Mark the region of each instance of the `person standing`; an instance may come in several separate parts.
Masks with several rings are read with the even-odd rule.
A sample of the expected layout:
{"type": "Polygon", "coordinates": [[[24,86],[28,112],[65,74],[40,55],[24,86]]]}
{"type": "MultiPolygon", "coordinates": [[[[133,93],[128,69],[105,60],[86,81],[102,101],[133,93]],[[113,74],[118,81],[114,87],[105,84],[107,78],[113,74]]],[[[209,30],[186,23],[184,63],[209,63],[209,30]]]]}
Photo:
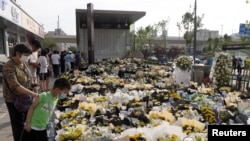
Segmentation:
{"type": "Polygon", "coordinates": [[[241,75],[242,71],[242,65],[243,63],[241,58],[239,57],[237,60],[237,67],[238,75],[241,75]]]}
{"type": "Polygon", "coordinates": [[[48,69],[48,64],[46,56],[47,56],[47,52],[44,48],[41,52],[41,54],[39,58],[38,59],[37,63],[39,64],[40,68],[39,76],[40,80],[40,87],[41,91],[46,91],[48,89],[46,83],[46,78],[48,77],[46,77],[48,69]]]}
{"type": "Polygon", "coordinates": [[[41,47],[41,45],[39,41],[34,39],[34,40],[31,41],[30,44],[32,50],[32,54],[29,57],[28,65],[31,73],[32,74],[31,78],[32,76],[32,81],[31,79],[33,90],[36,92],[38,92],[37,86],[38,87],[37,77],[36,73],[37,75],[37,67],[40,67],[37,65],[38,55],[38,51],[41,47]]]}
{"type": "Polygon", "coordinates": [[[31,86],[31,75],[29,69],[27,65],[28,59],[30,55],[32,52],[30,48],[23,44],[18,44],[14,46],[13,51],[13,57],[6,63],[3,66],[2,72],[4,77],[3,86],[3,95],[9,114],[12,130],[14,141],[19,141],[21,136],[21,134],[24,124],[26,113],[27,112],[18,112],[14,105],[13,94],[17,94],[16,93],[33,97],[37,97],[39,95],[29,89],[31,86]]]}
{"type": "Polygon", "coordinates": [[[64,58],[66,54],[65,50],[64,52],[63,50],[60,55],[60,61],[61,69],[61,73],[64,73],[65,71],[65,62],[64,58]]]}
{"type": "Polygon", "coordinates": [[[74,52],[70,51],[69,52],[72,58],[71,63],[71,68],[74,69],[75,69],[75,56],[74,52]]]}
{"type": "Polygon", "coordinates": [[[75,67],[76,69],[80,69],[81,61],[81,56],[80,51],[77,51],[75,55],[75,67]]]}
{"type": "Polygon", "coordinates": [[[33,103],[30,107],[28,111],[28,112],[24,128],[24,135],[22,140],[25,141],[48,141],[48,137],[46,127],[47,123],[48,124],[52,114],[58,101],[58,97],[59,97],[66,94],[70,91],[71,87],[70,83],[67,79],[63,78],[58,78],[60,79],[55,80],[54,85],[52,90],[48,92],[44,92],[38,95],[40,96],[36,98],[35,99],[33,103]]]}
{"type": "Polygon", "coordinates": [[[72,52],[70,50],[64,58],[65,62],[65,70],[66,74],[68,72],[70,72],[71,68],[71,63],[73,59],[71,55],[72,52]]]}
{"type": "Polygon", "coordinates": [[[48,90],[49,86],[50,78],[52,73],[52,69],[51,56],[51,52],[49,48],[46,48],[47,53],[46,58],[47,59],[48,67],[46,77],[46,87],[48,90]]]}
{"type": "Polygon", "coordinates": [[[234,55],[232,58],[232,63],[233,71],[234,73],[237,67],[237,59],[234,55]]]}
{"type": "Polygon", "coordinates": [[[53,71],[54,77],[57,78],[59,77],[59,67],[60,57],[59,52],[55,50],[51,56],[53,71]]]}

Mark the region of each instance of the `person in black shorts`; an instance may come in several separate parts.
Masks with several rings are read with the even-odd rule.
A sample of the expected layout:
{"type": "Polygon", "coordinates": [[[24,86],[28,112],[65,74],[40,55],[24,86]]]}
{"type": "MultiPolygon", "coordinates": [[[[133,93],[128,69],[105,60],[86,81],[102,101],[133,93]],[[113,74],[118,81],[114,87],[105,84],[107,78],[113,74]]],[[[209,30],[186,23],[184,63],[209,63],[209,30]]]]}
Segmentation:
{"type": "Polygon", "coordinates": [[[42,91],[46,91],[47,89],[46,81],[47,77],[46,74],[47,76],[48,69],[48,65],[49,67],[48,62],[46,57],[47,55],[47,51],[43,49],[41,52],[41,54],[39,58],[38,57],[38,62],[37,62],[40,67],[39,77],[40,79],[40,90],[42,91]]]}

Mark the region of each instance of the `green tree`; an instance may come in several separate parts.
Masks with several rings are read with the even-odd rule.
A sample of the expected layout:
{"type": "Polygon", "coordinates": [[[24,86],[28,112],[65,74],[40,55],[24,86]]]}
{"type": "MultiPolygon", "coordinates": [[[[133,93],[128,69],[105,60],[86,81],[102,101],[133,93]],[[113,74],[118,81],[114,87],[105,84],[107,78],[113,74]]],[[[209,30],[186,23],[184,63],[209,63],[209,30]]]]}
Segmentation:
{"type": "Polygon", "coordinates": [[[157,31],[158,33],[157,28],[158,27],[149,25],[145,28],[146,34],[146,38],[148,45],[149,43],[150,50],[152,50],[153,41],[157,36],[157,31]]]}
{"type": "Polygon", "coordinates": [[[167,37],[165,33],[163,33],[167,30],[170,19],[168,18],[167,20],[163,20],[157,23],[159,24],[156,25],[157,27],[158,32],[162,33],[161,34],[162,39],[163,43],[163,47],[166,48],[167,46],[167,37]]]}
{"type": "Polygon", "coordinates": [[[153,41],[157,35],[157,30],[156,26],[155,26],[147,25],[149,26],[144,27],[146,28],[140,27],[138,31],[136,31],[135,36],[136,45],[136,49],[134,50],[141,50],[145,44],[148,44],[150,49],[151,49],[153,41]]]}
{"type": "Polygon", "coordinates": [[[226,34],[223,36],[222,43],[223,44],[227,44],[232,43],[232,37],[226,34]]]}
{"type": "Polygon", "coordinates": [[[212,57],[214,56],[216,52],[220,52],[221,50],[221,40],[218,38],[209,38],[206,42],[204,49],[204,51],[207,57],[212,57]]]}
{"type": "Polygon", "coordinates": [[[43,46],[46,48],[50,48],[52,50],[58,49],[58,47],[56,43],[53,38],[48,35],[45,35],[45,37],[43,41],[43,46]]]}
{"type": "Polygon", "coordinates": [[[78,49],[74,46],[70,46],[68,49],[69,51],[76,52],[77,50],[78,49]]]}
{"type": "MultiPolygon", "coordinates": [[[[193,40],[194,34],[194,13],[188,12],[186,12],[182,17],[182,21],[177,23],[177,26],[179,30],[182,30],[182,28],[185,32],[183,36],[183,37],[185,40],[186,44],[189,49],[189,53],[191,53],[191,45],[193,40]]],[[[196,25],[197,25],[197,29],[201,28],[203,25],[202,23],[203,15],[201,16],[197,16],[196,25]]]]}

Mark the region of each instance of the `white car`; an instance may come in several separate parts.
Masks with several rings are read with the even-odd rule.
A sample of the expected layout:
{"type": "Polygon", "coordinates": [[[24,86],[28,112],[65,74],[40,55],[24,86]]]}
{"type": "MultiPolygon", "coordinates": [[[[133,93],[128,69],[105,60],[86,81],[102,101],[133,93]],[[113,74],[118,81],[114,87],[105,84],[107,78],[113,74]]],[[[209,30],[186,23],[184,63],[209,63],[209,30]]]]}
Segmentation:
{"type": "Polygon", "coordinates": [[[147,60],[151,60],[156,61],[158,60],[155,56],[151,56],[147,58],[149,59],[147,60]]]}

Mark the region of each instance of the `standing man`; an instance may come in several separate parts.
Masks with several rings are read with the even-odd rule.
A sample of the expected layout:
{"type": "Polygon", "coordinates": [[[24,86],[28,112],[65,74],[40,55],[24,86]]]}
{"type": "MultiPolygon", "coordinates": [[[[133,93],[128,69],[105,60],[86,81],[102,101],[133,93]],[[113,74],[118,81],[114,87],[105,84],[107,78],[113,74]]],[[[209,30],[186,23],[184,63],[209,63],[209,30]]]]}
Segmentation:
{"type": "Polygon", "coordinates": [[[65,73],[69,73],[71,70],[71,63],[73,59],[71,55],[72,53],[70,50],[64,58],[65,62],[65,73]]]}
{"type": "Polygon", "coordinates": [[[80,69],[81,61],[81,56],[80,51],[77,51],[75,55],[75,69],[80,69]]]}
{"type": "Polygon", "coordinates": [[[37,76],[37,67],[39,67],[37,63],[38,57],[38,52],[41,47],[41,45],[39,41],[35,39],[29,42],[29,43],[31,47],[32,51],[32,53],[29,57],[28,64],[31,74],[32,78],[31,79],[32,87],[34,88],[34,92],[38,92],[38,88],[36,87],[38,87],[37,76]]]}
{"type": "Polygon", "coordinates": [[[75,56],[74,52],[70,51],[69,51],[72,58],[71,63],[71,68],[74,69],[75,69],[75,56]]]}
{"type": "Polygon", "coordinates": [[[56,49],[51,56],[52,63],[53,69],[53,73],[55,78],[58,78],[59,76],[59,71],[60,57],[59,53],[56,49]]]}
{"type": "Polygon", "coordinates": [[[65,62],[64,58],[66,55],[66,51],[62,51],[60,57],[61,73],[64,73],[65,71],[65,62]]]}

